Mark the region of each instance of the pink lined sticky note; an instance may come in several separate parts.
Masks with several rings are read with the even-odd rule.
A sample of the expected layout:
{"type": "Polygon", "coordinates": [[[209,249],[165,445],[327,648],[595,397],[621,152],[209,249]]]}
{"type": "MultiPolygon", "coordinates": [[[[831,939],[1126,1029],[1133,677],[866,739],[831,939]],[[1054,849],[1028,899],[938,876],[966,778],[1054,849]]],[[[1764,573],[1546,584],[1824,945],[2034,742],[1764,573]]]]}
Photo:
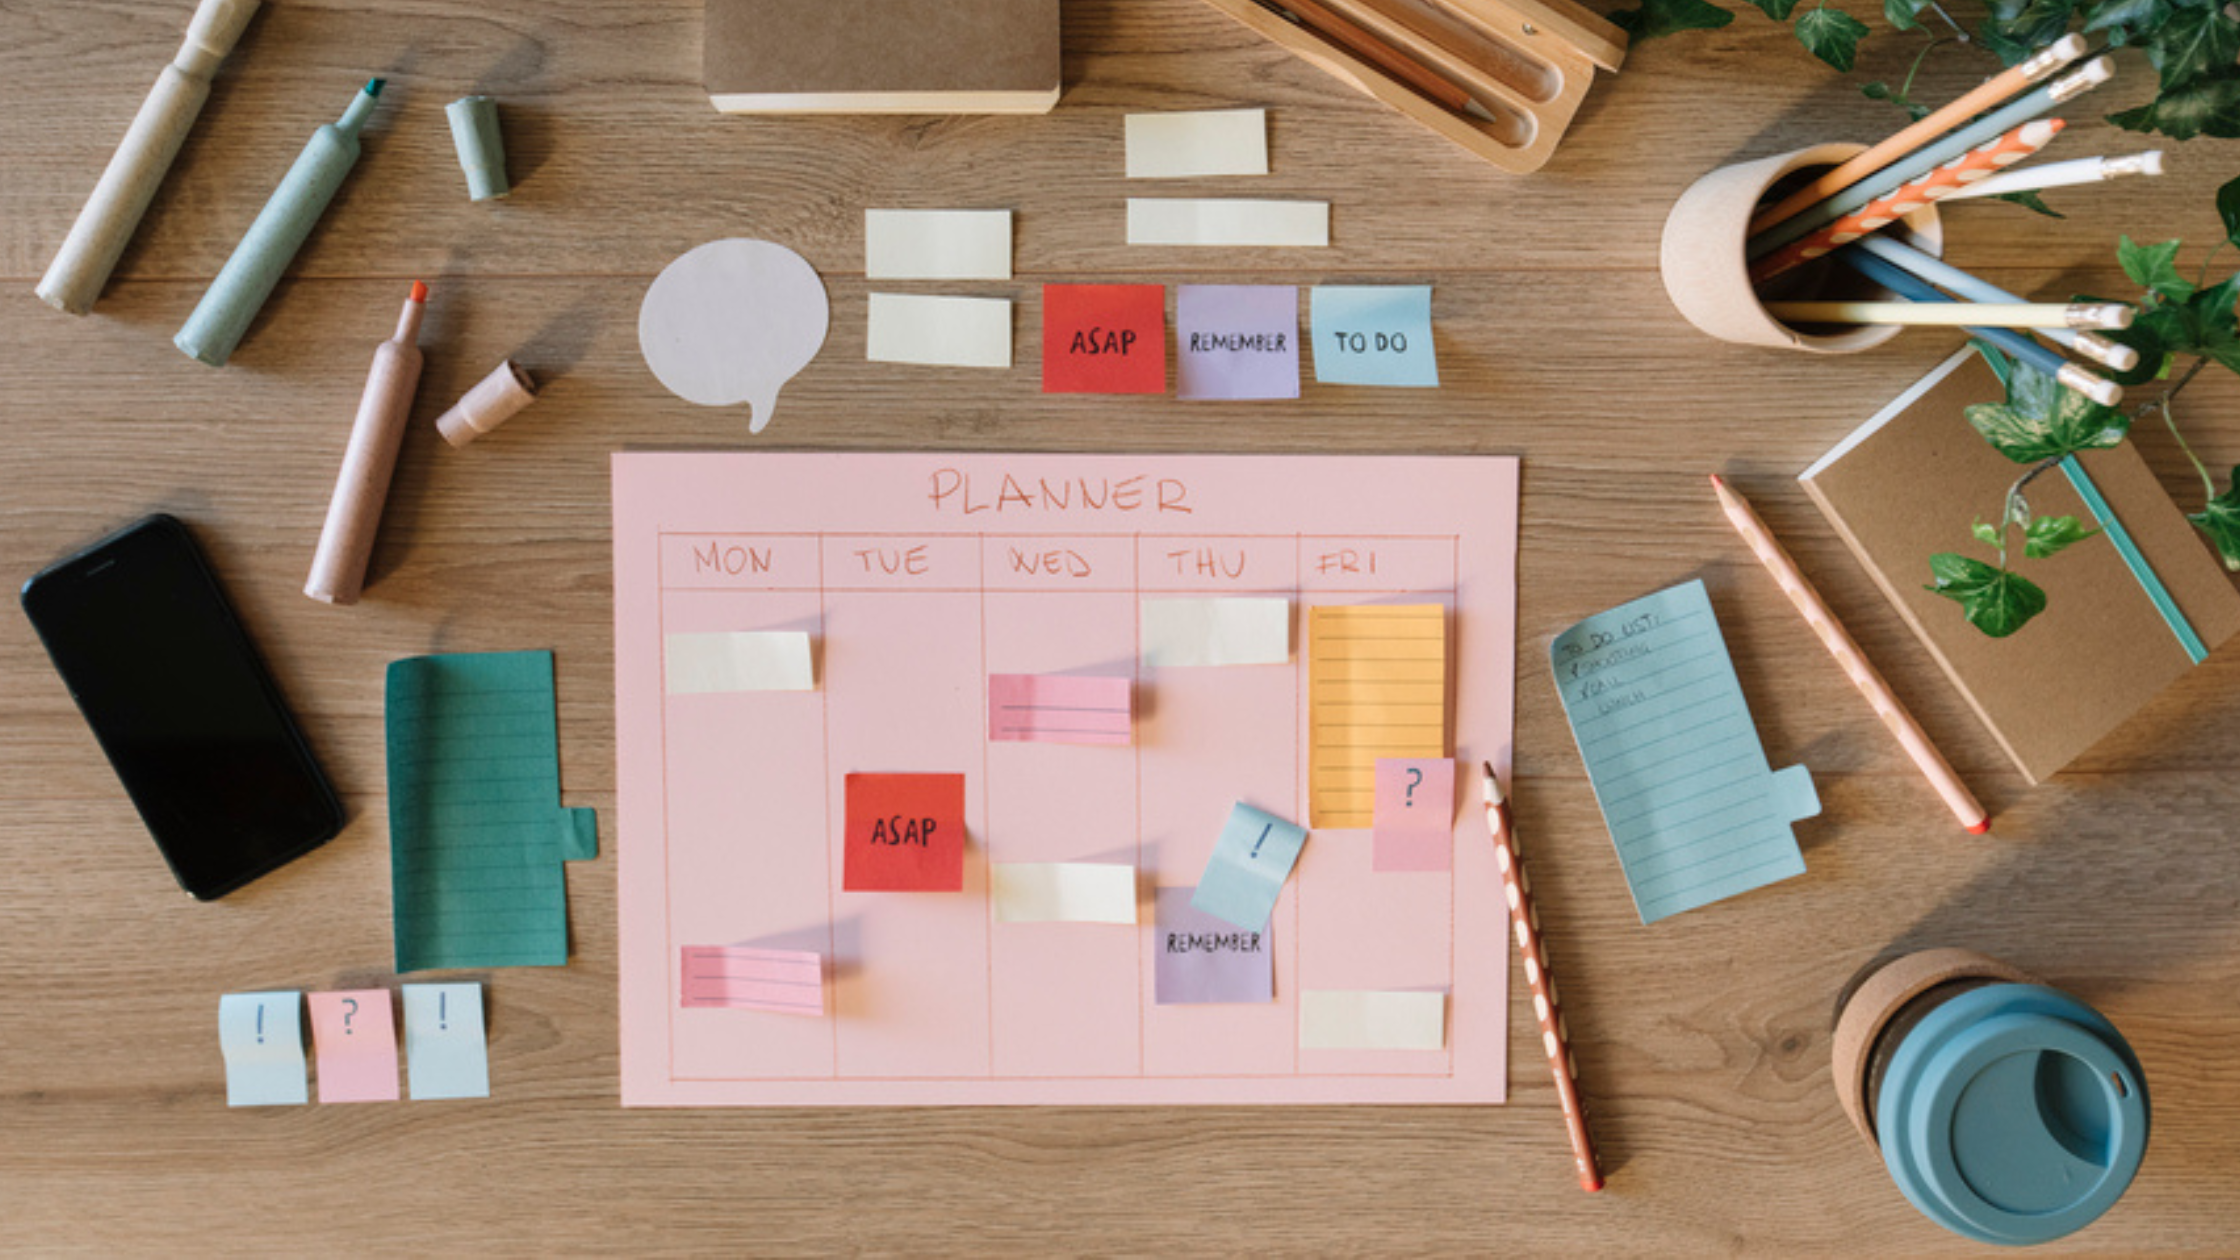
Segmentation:
{"type": "Polygon", "coordinates": [[[989,675],[989,736],[990,740],[1125,745],[1133,741],[1133,680],[1123,677],[1084,677],[1055,675],[995,674],[989,675]]]}
{"type": "Polygon", "coordinates": [[[1376,762],[1372,867],[1377,872],[1442,872],[1452,870],[1455,763],[1450,759],[1381,758],[1376,762]]]}
{"type": "Polygon", "coordinates": [[[814,1016],[825,1015],[822,955],[814,952],[731,946],[686,946],[682,948],[682,1006],[687,1009],[729,1008],[814,1016]]]}
{"type": "Polygon", "coordinates": [[[312,993],[308,997],[315,1049],[319,1103],[394,1101],[400,1099],[397,1044],[391,996],[387,990],[312,993]]]}

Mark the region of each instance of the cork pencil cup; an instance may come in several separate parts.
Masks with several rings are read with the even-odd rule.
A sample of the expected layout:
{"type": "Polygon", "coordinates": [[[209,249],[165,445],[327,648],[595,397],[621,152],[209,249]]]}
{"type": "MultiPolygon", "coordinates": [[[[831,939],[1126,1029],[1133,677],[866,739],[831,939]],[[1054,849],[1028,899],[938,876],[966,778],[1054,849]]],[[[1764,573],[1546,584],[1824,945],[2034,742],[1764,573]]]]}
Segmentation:
{"type": "MultiPolygon", "coordinates": [[[[1664,227],[1659,268],[1669,297],[1690,324],[1722,341],[1827,354],[1856,353],[1882,345],[1903,330],[1898,325],[1788,324],[1776,319],[1765,307],[1766,300],[1889,300],[1894,296],[1830,258],[1816,259],[1772,279],[1761,293],[1751,283],[1746,252],[1749,221],[1760,206],[1776,201],[1807,180],[1865,150],[1855,143],[1829,143],[1717,169],[1698,179],[1675,204],[1664,227]]],[[[1937,209],[1932,205],[1916,209],[1890,229],[1918,249],[1941,257],[1944,239],[1937,209]]]]}

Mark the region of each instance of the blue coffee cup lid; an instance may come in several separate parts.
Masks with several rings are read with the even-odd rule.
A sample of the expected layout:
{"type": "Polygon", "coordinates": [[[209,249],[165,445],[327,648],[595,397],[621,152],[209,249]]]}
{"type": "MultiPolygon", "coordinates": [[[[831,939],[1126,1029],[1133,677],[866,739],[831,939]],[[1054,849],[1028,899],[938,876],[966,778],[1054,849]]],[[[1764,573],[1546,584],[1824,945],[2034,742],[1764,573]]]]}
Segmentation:
{"type": "Polygon", "coordinates": [[[2125,1193],[2144,1155],[2150,1112],[2144,1077],[2128,1044],[2105,1018],[2073,997],[2042,985],[1997,984],[1965,992],[1937,1008],[1905,1037],[1885,1073],[1877,1110],[1877,1128],[1886,1164],[1900,1188],[1925,1215],[1957,1233],[1984,1242],[2019,1245],[2061,1238],[2098,1218],[2125,1193]]]}

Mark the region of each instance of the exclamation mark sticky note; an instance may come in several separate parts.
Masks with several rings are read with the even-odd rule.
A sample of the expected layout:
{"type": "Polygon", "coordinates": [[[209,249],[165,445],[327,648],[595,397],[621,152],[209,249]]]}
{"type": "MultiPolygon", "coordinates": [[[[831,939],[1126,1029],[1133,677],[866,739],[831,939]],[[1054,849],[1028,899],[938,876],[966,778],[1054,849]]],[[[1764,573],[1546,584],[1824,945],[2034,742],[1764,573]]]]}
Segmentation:
{"type": "Polygon", "coordinates": [[[408,1085],[413,1100],[489,1097],[488,1063],[481,984],[472,983],[451,984],[410,984],[403,986],[408,1085]]]}
{"type": "Polygon", "coordinates": [[[221,1048],[225,1059],[228,1105],[233,1107],[305,1104],[309,1099],[301,1024],[301,993],[289,991],[230,994],[221,996],[220,1019],[221,1048]]]}
{"type": "Polygon", "coordinates": [[[317,1065],[318,1097],[321,1103],[396,1101],[400,1096],[397,1073],[397,1049],[392,1001],[387,989],[310,994],[309,999],[317,1065]]]}

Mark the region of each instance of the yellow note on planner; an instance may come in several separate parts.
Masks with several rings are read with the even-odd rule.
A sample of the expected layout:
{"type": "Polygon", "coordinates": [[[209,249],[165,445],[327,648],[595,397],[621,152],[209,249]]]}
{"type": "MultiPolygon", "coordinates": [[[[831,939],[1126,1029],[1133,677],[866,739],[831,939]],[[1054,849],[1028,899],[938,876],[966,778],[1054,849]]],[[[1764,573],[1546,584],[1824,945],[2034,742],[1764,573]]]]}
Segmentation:
{"type": "Polygon", "coordinates": [[[1309,609],[1310,826],[1317,828],[1368,828],[1373,825],[1376,763],[1380,758],[1442,758],[1446,756],[1447,678],[1446,609],[1440,605],[1324,606],[1309,609]]]}

